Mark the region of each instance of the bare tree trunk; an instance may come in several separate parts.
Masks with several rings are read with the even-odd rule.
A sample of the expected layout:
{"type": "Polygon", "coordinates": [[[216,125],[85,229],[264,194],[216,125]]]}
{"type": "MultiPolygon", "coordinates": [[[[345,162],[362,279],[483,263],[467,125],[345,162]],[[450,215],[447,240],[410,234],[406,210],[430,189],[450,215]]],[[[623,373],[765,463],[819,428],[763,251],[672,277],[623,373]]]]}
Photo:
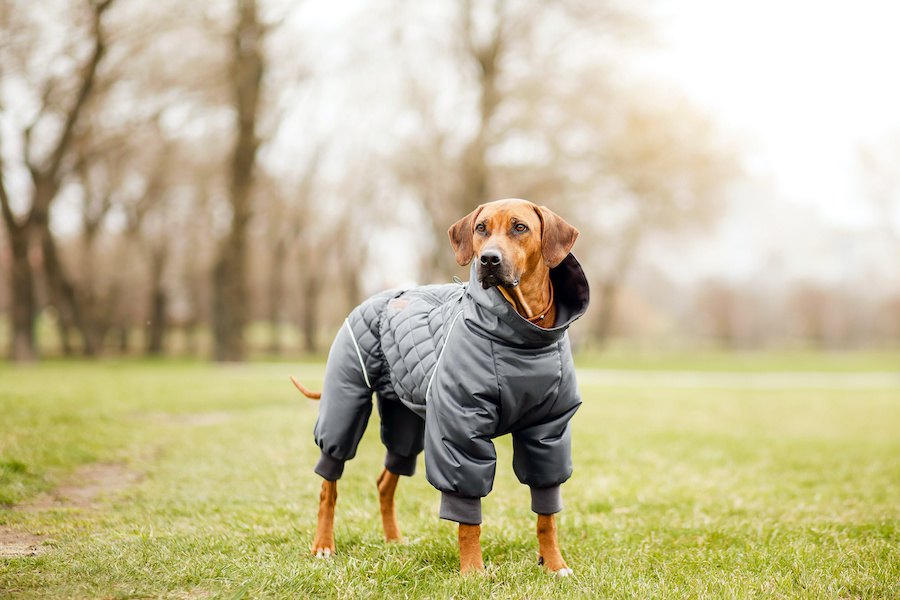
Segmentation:
{"type": "Polygon", "coordinates": [[[164,346],[164,339],[167,326],[166,321],[167,296],[162,289],[155,289],[151,295],[151,300],[150,323],[146,351],[146,355],[156,356],[162,354],[164,346]]]}
{"type": "MultiPolygon", "coordinates": [[[[11,211],[2,173],[2,158],[0,158],[0,205],[13,252],[13,266],[11,276],[13,286],[11,318],[13,332],[10,355],[13,360],[33,360],[37,356],[34,329],[37,306],[34,288],[36,281],[27,254],[32,239],[40,239],[45,267],[49,259],[59,265],[48,224],[50,206],[60,186],[63,160],[72,143],[76,125],[93,90],[98,67],[106,51],[106,40],[101,27],[102,16],[114,0],[100,0],[90,5],[93,12],[93,50],[80,73],[74,100],[64,116],[60,133],[45,160],[38,164],[34,162],[32,154],[32,132],[37,123],[37,119],[25,129],[23,139],[23,158],[32,179],[33,189],[29,212],[22,223],[18,223],[11,211]]],[[[52,287],[58,285],[65,296],[74,290],[64,288],[54,274],[47,274],[52,287]]],[[[38,113],[39,118],[43,114],[46,106],[42,105],[38,113]]]]}
{"type": "Polygon", "coordinates": [[[46,285],[47,300],[47,304],[55,308],[56,314],[56,325],[62,353],[65,357],[71,357],[75,355],[75,349],[72,343],[72,331],[74,327],[74,321],[72,316],[65,304],[59,297],[57,290],[53,286],[46,285]]]}
{"type": "Polygon", "coordinates": [[[318,330],[320,286],[320,276],[316,269],[312,268],[305,271],[303,278],[303,286],[301,291],[303,299],[302,324],[304,344],[304,351],[308,353],[314,353],[318,351],[318,330]]]}
{"type": "Polygon", "coordinates": [[[9,356],[12,361],[27,362],[37,359],[34,324],[37,313],[37,304],[34,288],[32,269],[28,259],[29,239],[27,227],[15,225],[7,228],[8,238],[11,247],[12,261],[10,273],[11,295],[11,305],[10,316],[12,336],[10,340],[9,356]]]}
{"type": "Polygon", "coordinates": [[[281,324],[281,316],[282,298],[284,291],[284,268],[287,252],[287,244],[284,236],[279,236],[272,254],[271,269],[268,290],[269,301],[268,312],[270,331],[269,353],[278,354],[282,351],[281,324]]]}
{"type": "Polygon", "coordinates": [[[157,249],[151,252],[150,261],[151,278],[149,328],[146,347],[146,354],[153,356],[162,354],[164,346],[164,339],[167,326],[166,308],[167,304],[167,296],[163,287],[163,274],[167,255],[166,251],[157,249]]]}
{"type": "Polygon", "coordinates": [[[189,356],[195,356],[199,354],[199,346],[197,333],[198,321],[195,315],[185,322],[183,326],[183,331],[185,347],[185,353],[189,356]]]}
{"type": "Polygon", "coordinates": [[[199,281],[202,274],[201,269],[192,264],[188,269],[187,289],[189,296],[190,313],[182,324],[182,332],[184,339],[184,352],[190,356],[196,356],[200,353],[197,330],[201,317],[200,313],[201,299],[200,285],[199,281]]]}
{"type": "Polygon", "coordinates": [[[59,257],[58,250],[46,223],[41,223],[40,234],[44,268],[48,288],[59,303],[58,307],[61,313],[65,311],[70,315],[83,343],[83,351],[86,356],[97,356],[99,348],[96,340],[89,330],[82,306],[79,301],[74,287],[67,275],[59,257]]]}
{"type": "Polygon", "coordinates": [[[260,86],[264,67],[262,53],[263,26],[258,22],[256,0],[237,0],[239,18],[233,37],[233,66],[232,79],[237,121],[237,135],[231,163],[230,197],[232,212],[231,231],[221,245],[213,273],[214,298],[213,305],[213,330],[215,338],[214,358],[219,361],[237,361],[245,359],[245,348],[243,335],[248,313],[248,296],[246,288],[247,228],[251,215],[251,190],[256,153],[259,143],[256,134],[256,123],[260,86]]]}
{"type": "MultiPolygon", "coordinates": [[[[344,249],[345,251],[335,256],[336,261],[335,268],[340,275],[338,283],[342,286],[348,310],[358,305],[363,299],[362,284],[360,274],[369,257],[370,247],[367,237],[362,237],[359,231],[354,227],[355,215],[351,207],[341,220],[334,238],[336,246],[344,249]]],[[[307,261],[307,269],[318,269],[320,273],[324,268],[319,261],[307,261]]],[[[304,253],[309,256],[311,252],[304,253]]],[[[321,280],[320,274],[317,280],[321,280]]]]}
{"type": "Polygon", "coordinates": [[[599,347],[604,347],[608,341],[617,308],[618,292],[635,259],[642,235],[641,225],[637,222],[628,229],[620,246],[620,251],[616,261],[607,277],[603,280],[600,286],[599,303],[599,312],[594,328],[595,340],[599,347]]]}
{"type": "Polygon", "coordinates": [[[239,361],[244,359],[245,350],[243,336],[243,331],[246,321],[246,292],[243,280],[244,274],[243,262],[245,258],[243,251],[234,247],[237,242],[232,234],[228,239],[214,268],[213,275],[214,298],[212,308],[213,316],[214,358],[218,361],[239,361]]]}
{"type": "Polygon", "coordinates": [[[615,281],[610,278],[602,282],[599,293],[599,312],[597,318],[594,332],[597,345],[601,348],[605,346],[608,341],[615,312],[615,307],[619,285],[619,281],[615,281]]]}
{"type": "Polygon", "coordinates": [[[29,362],[37,359],[37,350],[35,340],[35,321],[37,313],[37,304],[32,267],[29,261],[30,232],[28,222],[19,223],[12,211],[4,180],[2,154],[0,152],[0,212],[6,230],[11,252],[12,261],[9,278],[11,288],[10,325],[11,334],[9,352],[10,361],[29,362]]]}
{"type": "Polygon", "coordinates": [[[108,333],[113,323],[112,316],[114,309],[118,302],[118,297],[120,293],[120,283],[115,283],[111,287],[106,296],[91,309],[86,309],[88,316],[85,322],[87,336],[90,338],[92,346],[96,354],[102,353],[105,349],[105,342],[108,333]]]}
{"type": "Polygon", "coordinates": [[[117,275],[111,287],[110,292],[105,304],[103,323],[103,330],[104,334],[110,330],[114,331],[116,352],[121,355],[127,355],[130,350],[131,335],[134,316],[130,303],[131,299],[129,294],[123,288],[129,285],[121,279],[123,273],[127,272],[132,264],[133,253],[129,251],[137,234],[139,220],[127,224],[123,241],[116,248],[116,259],[113,264],[112,271],[117,275]]]}
{"type": "Polygon", "coordinates": [[[117,332],[117,346],[119,354],[126,355],[129,353],[130,345],[130,336],[129,325],[126,320],[121,321],[116,328],[117,332]]]}
{"type": "Polygon", "coordinates": [[[346,299],[350,308],[357,306],[363,299],[362,287],[358,270],[346,269],[343,276],[343,284],[346,299]]]}
{"type": "Polygon", "coordinates": [[[72,294],[71,300],[66,298],[66,279],[61,273],[62,269],[49,226],[49,210],[58,188],[58,183],[43,176],[38,171],[32,171],[34,187],[31,213],[28,218],[29,227],[40,248],[40,259],[46,296],[46,303],[55,308],[57,319],[57,329],[64,356],[72,356],[74,351],[71,341],[71,329],[78,326],[73,288],[69,287],[68,291],[72,294]]]}
{"type": "Polygon", "coordinates": [[[83,279],[79,290],[75,290],[75,297],[82,307],[82,318],[84,319],[85,337],[90,338],[90,346],[95,349],[102,347],[102,342],[106,329],[102,321],[107,319],[105,307],[98,306],[98,295],[95,287],[96,283],[94,275],[94,262],[93,257],[96,228],[86,228],[83,239],[83,261],[82,265],[83,279]]]}

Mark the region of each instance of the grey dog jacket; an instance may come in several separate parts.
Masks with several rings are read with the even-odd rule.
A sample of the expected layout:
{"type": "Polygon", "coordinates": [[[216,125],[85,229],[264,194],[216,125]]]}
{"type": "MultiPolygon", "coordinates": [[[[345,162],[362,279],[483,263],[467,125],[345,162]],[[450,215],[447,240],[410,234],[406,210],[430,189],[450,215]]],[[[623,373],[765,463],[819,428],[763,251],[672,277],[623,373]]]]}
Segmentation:
{"type": "Polygon", "coordinates": [[[519,480],[532,488],[532,510],[544,515],[561,511],[560,485],[572,475],[570,420],[581,403],[567,333],[568,326],[587,311],[590,291],[582,268],[571,253],[549,273],[555,296],[556,322],[552,328],[542,328],[524,319],[495,287],[484,289],[476,278],[474,263],[469,284],[433,285],[378,293],[351,311],[330,349],[318,419],[313,433],[322,453],[315,471],[327,480],[340,479],[345,461],[353,457],[372,410],[371,394],[376,393],[382,422],[381,435],[388,450],[385,466],[394,473],[412,475],[417,456],[424,447],[427,480],[442,493],[440,517],[473,525],[481,522],[481,499],[491,491],[497,459],[492,439],[510,432],[514,449],[513,468],[519,480]]]}

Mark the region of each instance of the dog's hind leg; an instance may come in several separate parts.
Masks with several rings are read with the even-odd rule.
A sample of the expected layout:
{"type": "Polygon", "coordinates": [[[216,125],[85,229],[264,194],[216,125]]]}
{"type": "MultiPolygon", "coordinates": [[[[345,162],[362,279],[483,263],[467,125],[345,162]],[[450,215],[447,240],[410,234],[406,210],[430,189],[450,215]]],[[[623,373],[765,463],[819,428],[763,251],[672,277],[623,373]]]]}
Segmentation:
{"type": "Polygon", "coordinates": [[[400,540],[402,536],[397,521],[394,498],[400,476],[411,476],[415,473],[417,457],[424,445],[424,420],[396,399],[387,398],[381,393],[377,393],[377,403],[381,421],[381,438],[387,450],[384,463],[384,468],[377,480],[380,508],[385,538],[388,542],[400,540]]]}
{"type": "Polygon", "coordinates": [[[394,499],[397,485],[399,480],[399,476],[385,468],[378,477],[377,481],[380,509],[385,539],[387,542],[400,541],[402,537],[400,529],[397,523],[394,499]]]}
{"type": "Polygon", "coordinates": [[[480,542],[481,529],[480,525],[471,525],[460,523],[458,527],[458,538],[460,558],[460,570],[461,574],[466,574],[476,572],[482,572],[485,570],[480,542]]]}
{"type": "Polygon", "coordinates": [[[337,481],[324,480],[322,484],[320,495],[317,528],[314,540],[311,549],[312,554],[321,558],[327,558],[335,553],[334,530],[334,514],[337,497],[337,481]]]}

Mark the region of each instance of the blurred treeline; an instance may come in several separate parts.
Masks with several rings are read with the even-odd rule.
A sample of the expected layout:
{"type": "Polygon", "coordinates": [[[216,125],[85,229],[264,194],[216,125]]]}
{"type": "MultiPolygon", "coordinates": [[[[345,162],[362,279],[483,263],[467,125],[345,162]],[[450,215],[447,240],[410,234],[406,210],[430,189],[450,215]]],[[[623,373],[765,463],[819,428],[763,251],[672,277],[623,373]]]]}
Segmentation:
{"type": "Polygon", "coordinates": [[[595,308],[576,332],[578,343],[599,346],[612,337],[697,339],[731,347],[756,347],[789,341],[836,347],[890,343],[900,337],[900,293],[870,296],[863,307],[853,289],[794,278],[773,289],[749,280],[705,279],[681,287],[640,261],[644,247],[662,243],[677,263],[679,245],[705,235],[728,212],[728,199],[744,180],[739,146],[712,119],[674,91],[632,78],[622,57],[638,46],[655,43],[645,4],[610,0],[454,0],[329,3],[252,0],[4,0],[0,10],[0,197],[3,225],[0,229],[0,334],[15,360],[29,360],[41,354],[192,353],[239,361],[250,352],[321,351],[344,314],[367,294],[383,287],[464,277],[446,244],[446,227],[484,200],[518,196],[551,206],[583,232],[576,249],[592,280],[595,308]],[[39,348],[38,340],[53,337],[52,347],[39,348]]]}

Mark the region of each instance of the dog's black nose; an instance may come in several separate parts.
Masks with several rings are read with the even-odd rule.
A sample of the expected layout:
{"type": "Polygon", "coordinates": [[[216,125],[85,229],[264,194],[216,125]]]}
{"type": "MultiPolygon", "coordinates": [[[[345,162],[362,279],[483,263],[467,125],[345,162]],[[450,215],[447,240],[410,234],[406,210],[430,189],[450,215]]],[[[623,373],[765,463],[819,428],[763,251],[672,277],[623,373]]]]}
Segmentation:
{"type": "Polygon", "coordinates": [[[480,257],[480,261],[482,265],[489,266],[498,266],[502,261],[499,251],[495,250],[485,250],[480,257]]]}

